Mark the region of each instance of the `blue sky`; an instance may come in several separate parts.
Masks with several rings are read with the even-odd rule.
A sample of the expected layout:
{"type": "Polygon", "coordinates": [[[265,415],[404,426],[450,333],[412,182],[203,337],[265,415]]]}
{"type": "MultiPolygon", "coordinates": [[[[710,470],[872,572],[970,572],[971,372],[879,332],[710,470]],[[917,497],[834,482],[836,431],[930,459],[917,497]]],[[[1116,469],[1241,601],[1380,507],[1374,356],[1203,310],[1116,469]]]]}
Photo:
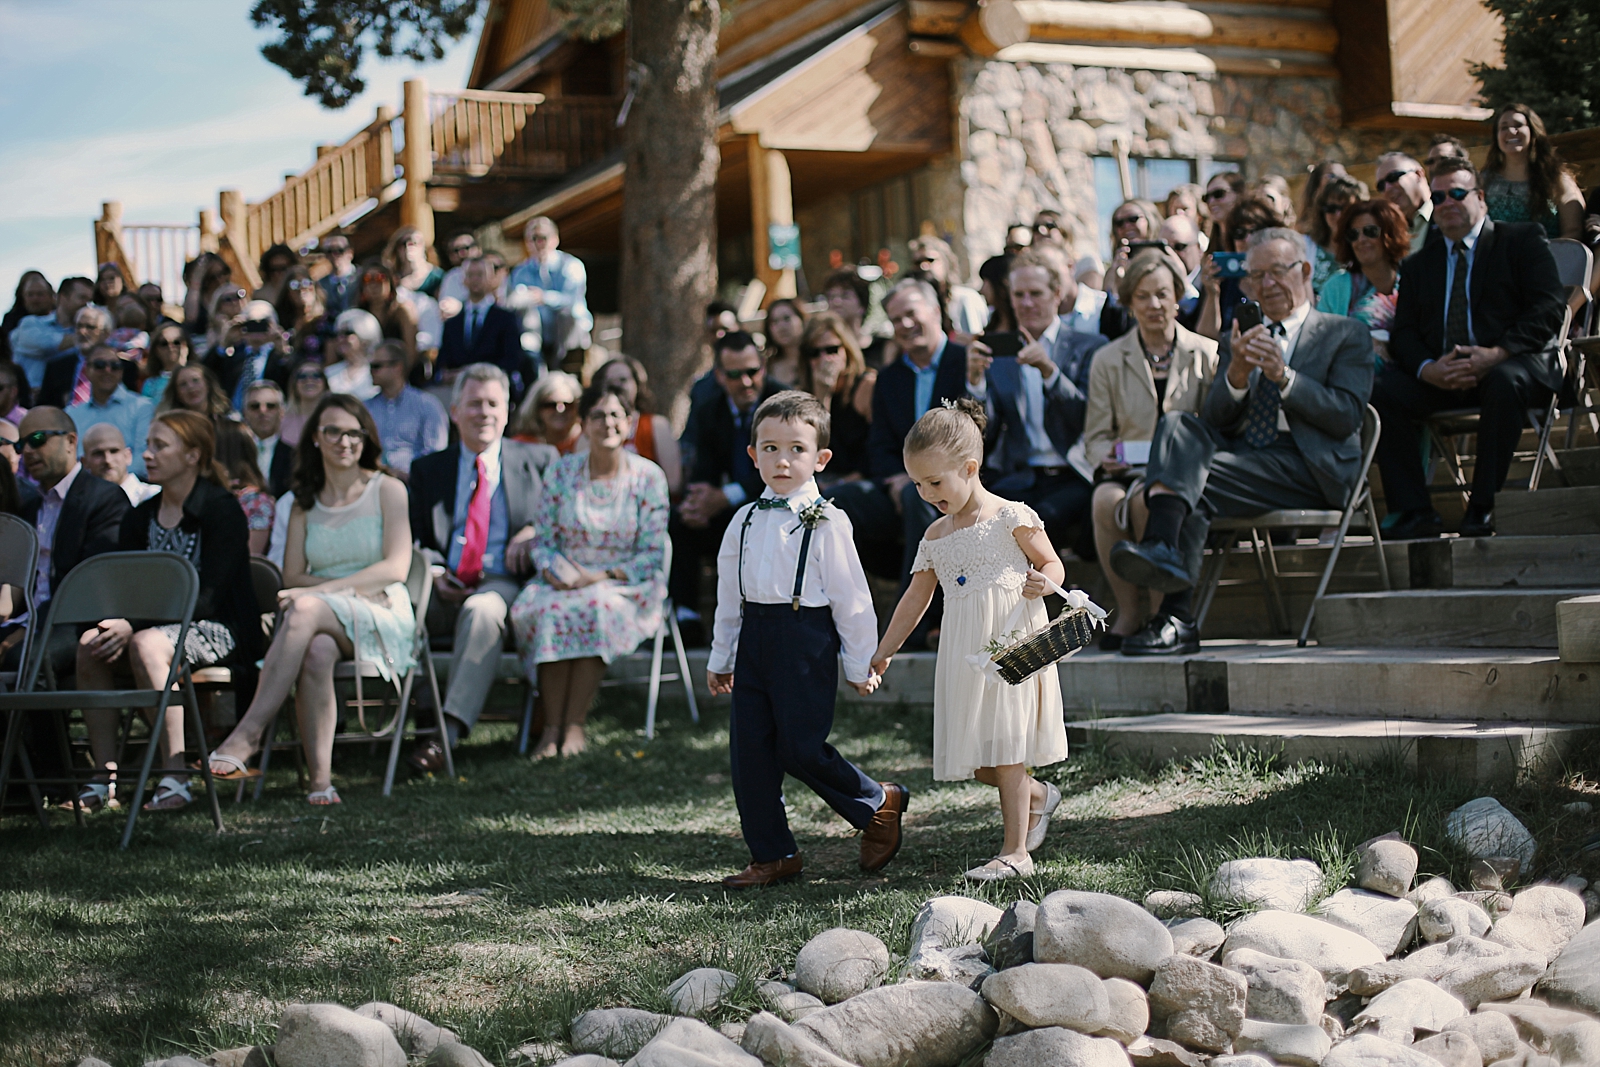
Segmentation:
{"type": "Polygon", "coordinates": [[[92,225],[104,200],[122,200],[125,222],[194,222],[201,207],[215,208],[219,188],[238,187],[251,202],[273,192],[286,173],[306,168],[317,144],[341,142],[368,122],[381,102],[399,107],[402,79],[422,75],[436,88],[463,87],[477,38],[474,31],[457,43],[442,62],[419,67],[409,63],[363,64],[368,91],[341,112],[325,111],[282,71],[262,58],[258,47],[272,36],[249,23],[250,0],[0,0],[0,310],[8,308],[20,273],[28,268],[42,269],[53,283],[70,274],[93,273],[92,225]]]}

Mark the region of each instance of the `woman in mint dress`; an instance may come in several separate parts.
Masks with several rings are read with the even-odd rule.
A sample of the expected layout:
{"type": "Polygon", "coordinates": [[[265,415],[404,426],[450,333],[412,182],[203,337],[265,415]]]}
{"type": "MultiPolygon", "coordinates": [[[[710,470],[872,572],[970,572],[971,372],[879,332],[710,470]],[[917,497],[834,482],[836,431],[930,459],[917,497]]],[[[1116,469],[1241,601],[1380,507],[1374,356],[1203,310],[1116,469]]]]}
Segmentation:
{"type": "Polygon", "coordinates": [[[548,469],[538,514],[535,556],[539,577],[525,587],[511,608],[511,620],[528,678],[538,683],[546,723],[535,758],[574,754],[585,749],[585,719],[608,663],[632,650],[659,629],[666,590],[668,487],[661,467],[625,449],[637,414],[625,396],[593,384],[579,401],[580,417],[589,450],[564,456],[548,469]]]}
{"type": "Polygon", "coordinates": [[[338,722],[332,671],[340,660],[356,657],[375,664],[383,679],[392,682],[412,667],[415,619],[405,584],[412,554],[406,486],[378,469],[382,449],[374,423],[361,402],[346,394],[328,394],[316,405],[299,444],[291,515],[284,559],[284,588],[278,600],[283,614],[265,659],[256,696],[235,729],[210,757],[213,775],[225,779],[247,777],[246,761],[256,752],[292,685],[310,782],[309,802],[321,805],[341,802],[331,782],[332,741],[338,722]]]}

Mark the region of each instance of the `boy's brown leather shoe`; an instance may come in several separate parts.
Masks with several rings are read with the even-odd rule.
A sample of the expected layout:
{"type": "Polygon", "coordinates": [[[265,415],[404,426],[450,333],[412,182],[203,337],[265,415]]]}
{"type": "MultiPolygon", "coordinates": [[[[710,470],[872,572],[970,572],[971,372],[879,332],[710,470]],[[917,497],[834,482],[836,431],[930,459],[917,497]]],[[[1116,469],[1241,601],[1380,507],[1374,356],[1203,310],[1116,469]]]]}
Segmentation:
{"type": "Polygon", "coordinates": [[[800,853],[777,861],[761,863],[753,862],[737,874],[725,877],[722,881],[724,888],[731,890],[766,887],[798,878],[802,874],[803,862],[800,853]]]}
{"type": "Polygon", "coordinates": [[[860,866],[863,871],[874,872],[886,866],[897,854],[902,840],[902,816],[908,807],[910,792],[905,786],[895,783],[880,783],[885,792],[884,802],[863,834],[860,846],[860,866]]]}

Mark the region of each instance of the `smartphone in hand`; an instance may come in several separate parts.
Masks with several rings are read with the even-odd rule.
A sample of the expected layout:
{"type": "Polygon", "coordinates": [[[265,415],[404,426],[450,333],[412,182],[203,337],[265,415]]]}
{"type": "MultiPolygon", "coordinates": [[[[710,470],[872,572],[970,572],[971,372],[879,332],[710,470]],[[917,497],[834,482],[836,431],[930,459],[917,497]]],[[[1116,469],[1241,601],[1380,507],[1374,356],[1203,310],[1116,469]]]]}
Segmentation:
{"type": "Polygon", "coordinates": [[[1259,303],[1247,299],[1237,306],[1234,313],[1234,322],[1242,334],[1256,326],[1262,325],[1264,320],[1262,309],[1259,303]]]}
{"type": "Polygon", "coordinates": [[[548,569],[553,577],[564,585],[571,586],[579,580],[581,573],[575,565],[563,555],[557,553],[549,562],[548,569]]]}
{"type": "Polygon", "coordinates": [[[1246,253],[1220,251],[1211,253],[1211,257],[1218,267],[1217,277],[1227,279],[1243,279],[1247,274],[1245,267],[1246,253]]]}
{"type": "Polygon", "coordinates": [[[1016,331],[996,331],[983,333],[979,338],[990,350],[990,355],[995,358],[1016,357],[1024,346],[1021,334],[1016,331]]]}

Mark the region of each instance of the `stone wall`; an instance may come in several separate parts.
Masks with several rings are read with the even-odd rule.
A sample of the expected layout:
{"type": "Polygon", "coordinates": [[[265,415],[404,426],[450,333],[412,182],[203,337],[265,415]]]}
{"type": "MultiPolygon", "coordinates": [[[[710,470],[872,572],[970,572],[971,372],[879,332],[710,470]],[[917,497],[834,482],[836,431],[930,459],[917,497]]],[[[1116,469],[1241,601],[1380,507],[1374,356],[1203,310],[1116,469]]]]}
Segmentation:
{"type": "Polygon", "coordinates": [[[1366,164],[1393,147],[1420,155],[1427,151],[1426,133],[1341,129],[1337,80],[1322,78],[1216,76],[966,59],[955,61],[953,75],[959,121],[962,223],[955,235],[970,271],[1001,250],[1007,225],[1031,219],[1037,209],[1056,208],[1076,220],[1080,252],[1091,251],[1098,213],[1091,156],[1113,154],[1113,143],[1121,139],[1131,156],[1242,160],[1247,178],[1277,173],[1292,177],[1322,158],[1366,164]]]}

